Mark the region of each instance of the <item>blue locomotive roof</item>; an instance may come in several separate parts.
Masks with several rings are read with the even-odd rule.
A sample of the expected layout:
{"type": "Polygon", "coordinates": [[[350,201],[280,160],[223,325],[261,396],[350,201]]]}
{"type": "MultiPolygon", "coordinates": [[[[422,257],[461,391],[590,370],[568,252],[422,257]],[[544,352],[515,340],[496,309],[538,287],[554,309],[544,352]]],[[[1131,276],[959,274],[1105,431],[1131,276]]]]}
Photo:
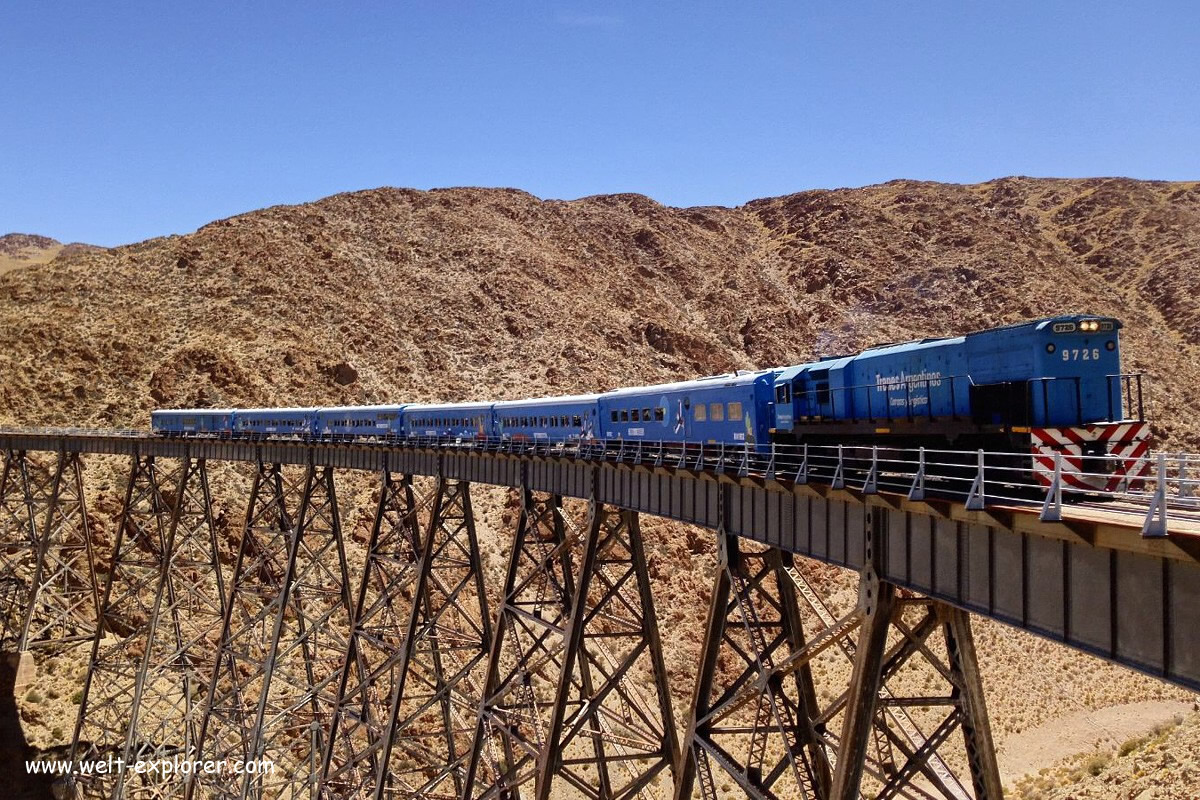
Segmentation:
{"type": "Polygon", "coordinates": [[[1083,314],[1073,314],[1031,320],[998,327],[985,329],[954,337],[932,337],[896,343],[881,344],[866,348],[856,354],[824,357],[812,362],[788,367],[780,371],[775,380],[779,383],[790,381],[807,371],[816,369],[835,370],[845,367],[855,359],[864,356],[891,356],[942,346],[965,343],[968,338],[1022,329],[1042,330],[1056,323],[1067,322],[1079,323],[1084,320],[1093,320],[1113,323],[1114,329],[1124,327],[1114,318],[1101,315],[1083,314]]]}

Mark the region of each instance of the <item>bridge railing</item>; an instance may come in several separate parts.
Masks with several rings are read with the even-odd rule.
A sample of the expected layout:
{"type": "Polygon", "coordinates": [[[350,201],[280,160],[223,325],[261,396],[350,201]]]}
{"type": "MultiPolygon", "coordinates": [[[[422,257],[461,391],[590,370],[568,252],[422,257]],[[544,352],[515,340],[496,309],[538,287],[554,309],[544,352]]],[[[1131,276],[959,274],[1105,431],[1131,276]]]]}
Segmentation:
{"type": "MultiPolygon", "coordinates": [[[[1041,520],[1061,521],[1064,504],[1103,503],[1106,511],[1144,515],[1142,533],[1147,536],[1166,535],[1169,516],[1200,518],[1200,455],[1141,452],[1135,455],[1078,455],[853,445],[834,446],[703,442],[615,439],[516,439],[509,437],[453,437],[384,435],[368,438],[339,436],[307,437],[244,433],[186,436],[190,439],[254,442],[296,442],[468,451],[540,457],[554,456],[653,468],[667,467],[695,472],[819,484],[871,493],[887,491],[918,500],[938,497],[962,501],[971,511],[1006,505],[1040,506],[1041,520]]],[[[104,430],[85,428],[0,429],[0,434],[122,438],[148,438],[145,430],[104,430]]]]}

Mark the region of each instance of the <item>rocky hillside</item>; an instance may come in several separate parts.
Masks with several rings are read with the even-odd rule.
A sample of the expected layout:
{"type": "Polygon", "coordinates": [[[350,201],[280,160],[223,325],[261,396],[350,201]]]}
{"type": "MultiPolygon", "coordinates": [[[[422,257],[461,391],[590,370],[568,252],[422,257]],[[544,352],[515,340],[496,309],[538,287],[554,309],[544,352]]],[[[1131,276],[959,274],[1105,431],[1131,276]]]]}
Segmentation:
{"type": "MultiPolygon", "coordinates": [[[[805,192],[733,208],[669,208],[636,194],[548,202],[515,190],[452,189],[427,192],[381,189],[334,196],[311,204],[271,208],[212,223],[191,235],[161,238],[104,251],[64,252],[47,265],[0,274],[0,425],[73,424],[144,427],[154,407],[204,405],[325,405],[362,402],[500,399],[591,390],[804,360],[885,341],[960,332],[1060,312],[1094,312],[1122,317],[1127,369],[1149,372],[1156,434],[1172,447],[1200,449],[1200,183],[1007,179],[967,186],[902,181],[859,189],[805,192]]],[[[981,621],[977,629],[1002,760],[1022,733],[1070,711],[1144,700],[1191,701],[1187,693],[1000,626],[981,621]]],[[[662,617],[685,684],[695,662],[688,654],[700,639],[714,554],[703,541],[661,521],[646,521],[647,538],[664,567],[662,617]]],[[[488,510],[486,549],[501,563],[503,520],[488,510]]]]}
{"type": "Polygon", "coordinates": [[[5,422],[143,425],[156,405],[283,404],[518,397],[544,391],[586,390],[780,363],[906,337],[946,334],[1063,311],[1108,312],[1126,320],[1127,367],[1151,372],[1158,433],[1177,444],[1200,445],[1200,185],[1112,179],[1042,180],[1011,178],[970,186],[899,182],[860,189],[809,192],[753,202],[740,208],[668,208],[639,195],[597,196],[569,202],[545,201],[514,190],[453,189],[428,192],[382,189],[335,196],[311,204],[271,208],[216,222],[188,236],[168,237],[104,251],[66,253],[44,268],[0,277],[0,366],[9,377],[0,388],[0,419],[5,422]]]}

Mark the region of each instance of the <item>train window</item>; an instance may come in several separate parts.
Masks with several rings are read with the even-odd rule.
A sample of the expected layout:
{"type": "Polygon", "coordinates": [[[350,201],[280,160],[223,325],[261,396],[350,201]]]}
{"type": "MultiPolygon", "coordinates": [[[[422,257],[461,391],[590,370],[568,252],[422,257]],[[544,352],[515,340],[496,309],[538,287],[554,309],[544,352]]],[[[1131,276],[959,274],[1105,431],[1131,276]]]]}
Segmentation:
{"type": "Polygon", "coordinates": [[[695,421],[700,422],[706,421],[707,417],[706,412],[706,406],[702,403],[695,405],[694,416],[695,421]]]}
{"type": "Polygon", "coordinates": [[[711,421],[716,422],[724,421],[724,407],[722,403],[711,403],[709,409],[709,416],[711,421]]]}
{"type": "Polygon", "coordinates": [[[634,408],[631,412],[631,420],[635,422],[640,420],[640,413],[639,409],[634,408]]]}
{"type": "Polygon", "coordinates": [[[665,417],[665,410],[661,407],[656,407],[654,410],[654,421],[664,421],[665,417]]]}
{"type": "Polygon", "coordinates": [[[576,427],[582,427],[582,422],[580,416],[577,415],[573,417],[573,425],[576,427]]]}
{"type": "Polygon", "coordinates": [[[643,421],[650,421],[651,417],[651,410],[648,408],[642,408],[642,417],[643,421]]]}
{"type": "Polygon", "coordinates": [[[561,427],[568,427],[569,423],[569,419],[568,415],[560,415],[560,421],[561,427]]]}
{"type": "Polygon", "coordinates": [[[732,420],[740,420],[742,417],[742,403],[737,401],[728,403],[728,419],[732,420]]]}
{"type": "Polygon", "coordinates": [[[629,411],[628,409],[624,409],[620,411],[621,417],[621,422],[625,422],[629,421],[630,417],[629,411]]]}
{"type": "Polygon", "coordinates": [[[615,422],[619,421],[619,413],[616,409],[611,412],[611,422],[615,422]]]}

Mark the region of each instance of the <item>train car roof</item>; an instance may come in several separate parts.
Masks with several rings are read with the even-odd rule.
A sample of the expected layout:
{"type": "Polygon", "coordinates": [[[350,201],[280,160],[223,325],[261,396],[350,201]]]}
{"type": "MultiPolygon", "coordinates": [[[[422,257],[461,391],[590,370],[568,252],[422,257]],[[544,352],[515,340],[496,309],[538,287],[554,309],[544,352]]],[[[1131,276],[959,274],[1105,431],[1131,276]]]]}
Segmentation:
{"type": "Polygon", "coordinates": [[[314,412],[320,409],[316,407],[270,407],[266,408],[233,409],[234,413],[247,414],[260,414],[269,413],[273,414],[286,413],[301,413],[314,412]]]}
{"type": "Polygon", "coordinates": [[[436,409],[470,409],[475,410],[489,408],[495,404],[493,401],[476,401],[478,402],[458,403],[418,404],[410,404],[405,406],[405,411],[422,411],[436,409]]]}
{"type": "Polygon", "coordinates": [[[200,408],[196,409],[154,409],[151,414],[226,414],[233,413],[237,409],[229,408],[200,408]]]}
{"type": "Polygon", "coordinates": [[[507,409],[548,405],[594,403],[600,398],[600,394],[589,394],[585,395],[576,395],[553,397],[547,397],[505,401],[497,401],[494,405],[498,408],[503,408],[507,409]]]}
{"type": "Polygon", "coordinates": [[[776,370],[757,370],[753,371],[743,371],[671,383],[614,389],[602,394],[599,399],[615,397],[661,393],[727,387],[738,387],[752,384],[764,376],[773,374],[776,370]]]}
{"type": "Polygon", "coordinates": [[[384,404],[378,404],[376,405],[361,405],[347,406],[321,407],[317,409],[320,412],[326,412],[343,413],[360,411],[401,410],[407,407],[408,404],[396,404],[392,405],[384,404]]]}

